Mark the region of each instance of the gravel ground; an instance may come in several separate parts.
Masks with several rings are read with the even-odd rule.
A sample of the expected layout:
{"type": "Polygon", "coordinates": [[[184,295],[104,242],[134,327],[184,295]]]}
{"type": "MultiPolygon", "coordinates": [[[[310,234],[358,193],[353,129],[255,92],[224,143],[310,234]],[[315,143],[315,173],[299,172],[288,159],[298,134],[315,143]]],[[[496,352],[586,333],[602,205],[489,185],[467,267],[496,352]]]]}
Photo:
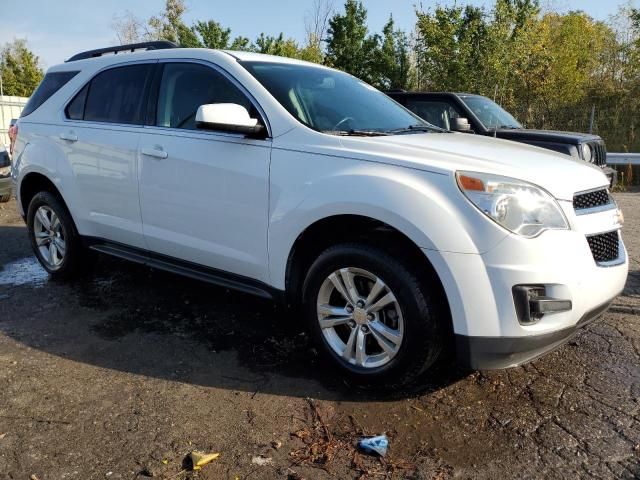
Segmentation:
{"type": "Polygon", "coordinates": [[[321,364],[294,319],[287,319],[269,303],[241,294],[109,258],[100,258],[95,275],[73,285],[50,281],[32,257],[23,224],[13,202],[0,205],[0,417],[0,479],[186,479],[439,478],[640,478],[640,192],[615,195],[626,216],[625,239],[632,259],[628,287],[605,316],[559,350],[524,367],[498,372],[467,372],[443,362],[435,376],[417,391],[398,392],[391,398],[353,389],[321,364]],[[391,438],[390,453],[383,462],[357,454],[352,446],[359,435],[386,432],[391,438]],[[222,454],[199,472],[188,472],[187,454],[194,449],[222,454]]]}

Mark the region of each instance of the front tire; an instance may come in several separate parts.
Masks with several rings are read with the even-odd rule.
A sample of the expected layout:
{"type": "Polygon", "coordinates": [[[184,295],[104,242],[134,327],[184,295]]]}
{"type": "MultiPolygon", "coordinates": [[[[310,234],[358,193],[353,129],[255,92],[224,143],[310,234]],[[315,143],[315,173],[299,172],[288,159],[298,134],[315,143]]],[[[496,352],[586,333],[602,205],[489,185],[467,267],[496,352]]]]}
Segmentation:
{"type": "Polygon", "coordinates": [[[70,214],[62,201],[50,192],[44,191],[36,194],[32,199],[29,205],[27,215],[27,226],[32,248],[36,257],[44,269],[55,279],[70,280],[78,277],[83,273],[90,262],[88,253],[82,244],[70,214]]]}
{"type": "Polygon", "coordinates": [[[312,265],[303,286],[303,307],[312,335],[327,359],[340,368],[353,380],[360,384],[393,387],[409,384],[434,364],[443,349],[445,332],[444,320],[440,314],[440,303],[435,288],[429,288],[427,274],[418,270],[409,260],[392,256],[382,249],[364,244],[344,244],[331,247],[323,252],[312,265]]]}

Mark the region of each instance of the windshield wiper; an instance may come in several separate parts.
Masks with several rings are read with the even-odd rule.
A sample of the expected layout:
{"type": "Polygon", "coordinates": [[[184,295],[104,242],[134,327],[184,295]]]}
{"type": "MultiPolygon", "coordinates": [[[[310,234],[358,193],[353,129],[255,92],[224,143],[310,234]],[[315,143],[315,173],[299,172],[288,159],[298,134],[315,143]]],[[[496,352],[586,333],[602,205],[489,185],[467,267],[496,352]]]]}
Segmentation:
{"type": "Polygon", "coordinates": [[[429,132],[443,132],[446,131],[438,127],[432,125],[420,124],[414,124],[416,125],[411,125],[405,128],[400,128],[391,130],[387,130],[388,133],[393,134],[420,133],[429,132]]]}
{"type": "Polygon", "coordinates": [[[369,137],[384,136],[388,136],[388,133],[383,131],[369,130],[362,130],[353,129],[349,130],[338,130],[336,131],[324,130],[323,133],[341,136],[356,136],[369,137]]]}
{"type": "Polygon", "coordinates": [[[501,125],[493,128],[500,129],[519,129],[521,128],[513,125],[501,125]]]}

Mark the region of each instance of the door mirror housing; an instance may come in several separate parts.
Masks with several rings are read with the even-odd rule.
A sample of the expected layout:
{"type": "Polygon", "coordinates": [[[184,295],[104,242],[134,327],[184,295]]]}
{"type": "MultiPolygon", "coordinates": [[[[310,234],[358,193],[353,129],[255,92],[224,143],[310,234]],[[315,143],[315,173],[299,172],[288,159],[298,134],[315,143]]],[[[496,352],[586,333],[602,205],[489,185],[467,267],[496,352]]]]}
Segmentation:
{"type": "Polygon", "coordinates": [[[251,118],[246,108],[238,104],[226,103],[220,103],[218,104],[207,104],[199,107],[196,114],[196,127],[200,129],[216,130],[237,133],[242,133],[254,136],[262,136],[266,131],[264,125],[261,125],[257,119],[251,118]]]}
{"type": "Polygon", "coordinates": [[[465,133],[472,133],[471,126],[467,118],[458,117],[460,118],[451,118],[451,130],[453,131],[465,133]]]}

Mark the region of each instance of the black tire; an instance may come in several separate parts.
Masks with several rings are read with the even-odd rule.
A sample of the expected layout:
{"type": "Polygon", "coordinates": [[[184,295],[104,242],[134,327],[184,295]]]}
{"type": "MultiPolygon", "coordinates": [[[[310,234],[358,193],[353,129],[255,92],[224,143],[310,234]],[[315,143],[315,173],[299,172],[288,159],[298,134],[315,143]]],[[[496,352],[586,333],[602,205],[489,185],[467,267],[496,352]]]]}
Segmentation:
{"type": "Polygon", "coordinates": [[[0,196],[0,203],[4,203],[9,202],[11,198],[11,194],[8,194],[0,196]]]}
{"type": "Polygon", "coordinates": [[[93,263],[94,256],[83,245],[71,216],[63,202],[55,195],[45,190],[36,194],[32,199],[28,207],[27,218],[28,233],[34,254],[42,266],[55,280],[71,280],[76,279],[85,274],[93,263]],[[55,213],[60,221],[63,236],[66,246],[64,255],[60,264],[53,268],[43,256],[37,244],[34,232],[34,220],[38,209],[43,206],[47,207],[55,213]]]}
{"type": "Polygon", "coordinates": [[[323,355],[332,363],[342,369],[351,381],[360,385],[382,387],[386,389],[407,386],[429,369],[436,361],[446,345],[448,315],[443,314],[443,303],[437,292],[441,289],[429,284],[437,281],[426,272],[418,270],[408,259],[394,257],[382,249],[366,244],[350,243],[330,247],[318,257],[309,270],[303,286],[303,310],[311,334],[323,355]],[[323,283],[332,272],[348,267],[364,269],[384,281],[396,297],[404,320],[404,335],[397,353],[387,364],[372,369],[351,364],[343,360],[331,347],[323,334],[318,320],[317,299],[323,283]]]}

